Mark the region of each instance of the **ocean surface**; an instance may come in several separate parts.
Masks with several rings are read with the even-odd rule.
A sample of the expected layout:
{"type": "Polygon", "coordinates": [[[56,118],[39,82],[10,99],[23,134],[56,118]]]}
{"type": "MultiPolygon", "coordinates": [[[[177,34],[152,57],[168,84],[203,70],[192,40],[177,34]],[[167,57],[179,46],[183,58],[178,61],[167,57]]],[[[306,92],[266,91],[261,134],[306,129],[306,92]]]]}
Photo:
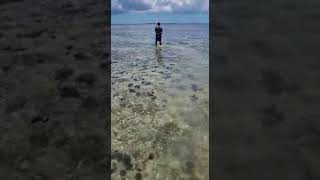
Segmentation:
{"type": "Polygon", "coordinates": [[[208,167],[209,163],[209,59],[208,24],[163,24],[163,45],[155,47],[154,30],[154,24],[142,24],[140,25],[112,25],[112,105],[112,161],[111,166],[113,171],[112,179],[116,180],[124,176],[128,179],[164,180],[191,179],[204,180],[209,179],[208,167]]]}
{"type": "Polygon", "coordinates": [[[209,23],[209,14],[207,13],[187,14],[164,13],[147,13],[149,14],[141,13],[123,13],[119,14],[112,14],[112,24],[141,24],[161,22],[172,23],[209,23]]]}

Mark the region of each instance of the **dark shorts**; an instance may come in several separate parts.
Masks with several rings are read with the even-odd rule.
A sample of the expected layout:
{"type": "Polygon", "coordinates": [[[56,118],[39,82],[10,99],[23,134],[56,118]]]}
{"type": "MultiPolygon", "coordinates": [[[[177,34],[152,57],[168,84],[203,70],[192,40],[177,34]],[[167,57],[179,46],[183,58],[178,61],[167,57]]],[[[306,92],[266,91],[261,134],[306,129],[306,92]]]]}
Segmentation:
{"type": "Polygon", "coordinates": [[[160,41],[161,43],[161,36],[156,36],[156,41],[160,41]]]}

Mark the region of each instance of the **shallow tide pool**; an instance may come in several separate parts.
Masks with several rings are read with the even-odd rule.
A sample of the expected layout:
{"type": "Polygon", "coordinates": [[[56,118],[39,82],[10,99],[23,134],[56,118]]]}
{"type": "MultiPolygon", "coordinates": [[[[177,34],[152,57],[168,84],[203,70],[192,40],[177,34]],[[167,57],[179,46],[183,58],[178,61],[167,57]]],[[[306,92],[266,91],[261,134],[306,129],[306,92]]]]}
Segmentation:
{"type": "Polygon", "coordinates": [[[183,179],[204,180],[209,179],[208,167],[209,163],[209,89],[208,24],[164,24],[163,43],[162,47],[154,45],[154,25],[148,24],[144,25],[112,25],[112,103],[112,158],[111,167],[113,172],[112,179],[176,180],[183,179]]]}

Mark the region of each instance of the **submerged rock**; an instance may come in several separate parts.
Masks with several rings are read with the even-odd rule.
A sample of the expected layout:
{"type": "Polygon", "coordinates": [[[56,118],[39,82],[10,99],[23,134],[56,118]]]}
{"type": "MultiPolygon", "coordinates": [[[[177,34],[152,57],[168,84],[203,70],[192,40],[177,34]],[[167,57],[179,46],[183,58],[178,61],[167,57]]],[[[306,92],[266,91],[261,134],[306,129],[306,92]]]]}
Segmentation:
{"type": "Polygon", "coordinates": [[[117,170],[118,167],[116,166],[118,166],[117,161],[113,160],[111,162],[111,171],[112,173],[117,170]]]}
{"type": "Polygon", "coordinates": [[[145,85],[151,85],[153,83],[149,81],[142,81],[142,84],[145,85]]]}
{"type": "Polygon", "coordinates": [[[115,83],[121,83],[129,81],[128,79],[124,78],[117,78],[119,79],[115,79],[114,82],[115,83]]]}
{"type": "Polygon", "coordinates": [[[128,154],[119,152],[117,151],[116,151],[112,153],[111,158],[114,159],[115,159],[123,163],[123,165],[127,168],[125,169],[129,170],[133,168],[132,160],[130,156],[128,154]]]}
{"type": "Polygon", "coordinates": [[[194,163],[191,161],[187,161],[186,164],[187,169],[190,170],[193,168],[194,168],[194,163]]]}
{"type": "Polygon", "coordinates": [[[196,84],[192,84],[191,87],[192,90],[194,91],[198,91],[199,89],[197,85],[196,84]]]}
{"type": "Polygon", "coordinates": [[[140,112],[144,111],[144,108],[142,104],[138,104],[132,107],[133,112],[140,112]]]}
{"type": "Polygon", "coordinates": [[[155,159],[154,158],[154,154],[151,153],[151,155],[150,153],[148,158],[151,160],[155,159]]]}
{"type": "Polygon", "coordinates": [[[188,74],[187,77],[192,80],[196,79],[195,78],[193,74],[188,74]]]}
{"type": "Polygon", "coordinates": [[[165,78],[166,79],[172,78],[171,77],[170,73],[166,75],[165,78]]]}
{"type": "Polygon", "coordinates": [[[196,95],[191,95],[193,96],[190,96],[191,101],[195,101],[199,99],[196,95]]]}
{"type": "Polygon", "coordinates": [[[154,96],[154,92],[152,90],[151,92],[147,92],[147,96],[151,96],[150,97],[154,96]]]}
{"type": "Polygon", "coordinates": [[[126,176],[127,172],[125,170],[121,170],[120,172],[120,176],[126,176]]]}
{"type": "Polygon", "coordinates": [[[178,125],[176,123],[172,122],[167,122],[169,123],[165,123],[163,127],[162,127],[165,132],[176,131],[179,129],[178,125]]]}
{"type": "Polygon", "coordinates": [[[135,85],[134,88],[140,89],[141,86],[139,85],[135,85]]]}
{"type": "Polygon", "coordinates": [[[142,180],[142,174],[138,172],[137,174],[136,172],[135,179],[136,180],[142,180]]]}

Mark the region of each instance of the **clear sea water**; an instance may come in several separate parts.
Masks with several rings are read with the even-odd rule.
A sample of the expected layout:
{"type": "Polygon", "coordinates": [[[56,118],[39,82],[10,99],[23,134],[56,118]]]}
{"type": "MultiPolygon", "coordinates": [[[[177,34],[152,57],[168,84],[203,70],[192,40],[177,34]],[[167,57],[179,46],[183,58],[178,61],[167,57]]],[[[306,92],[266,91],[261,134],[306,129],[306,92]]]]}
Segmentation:
{"type": "Polygon", "coordinates": [[[170,23],[209,23],[209,14],[207,13],[195,13],[191,14],[191,13],[187,14],[187,13],[182,14],[172,13],[147,13],[149,14],[143,13],[123,13],[119,14],[112,14],[112,24],[133,24],[152,23],[156,23],[157,21],[161,22],[170,23]]]}
{"type": "Polygon", "coordinates": [[[112,25],[112,50],[111,54],[112,60],[112,150],[127,155],[131,157],[132,168],[126,168],[126,162],[113,159],[111,164],[114,171],[111,179],[121,179],[121,171],[126,170],[126,179],[134,179],[139,173],[143,179],[157,180],[196,179],[208,179],[209,135],[209,90],[209,44],[208,37],[209,29],[208,24],[163,24],[163,46],[155,46],[154,24],[142,24],[140,25],[112,25]]]}

